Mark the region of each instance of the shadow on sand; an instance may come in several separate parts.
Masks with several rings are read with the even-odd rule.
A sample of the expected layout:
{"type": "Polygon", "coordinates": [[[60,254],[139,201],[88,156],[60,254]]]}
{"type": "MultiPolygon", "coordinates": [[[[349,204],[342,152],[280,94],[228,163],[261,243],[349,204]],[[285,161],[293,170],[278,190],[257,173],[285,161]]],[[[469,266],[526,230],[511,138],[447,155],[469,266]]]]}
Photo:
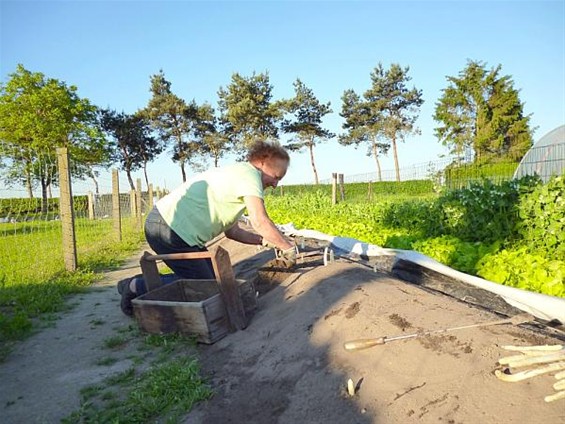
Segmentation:
{"type": "MultiPolygon", "coordinates": [[[[347,370],[333,368],[330,364],[330,344],[317,342],[313,336],[317,323],[325,321],[334,314],[356,315],[355,304],[336,308],[348,294],[370,281],[374,281],[379,275],[364,269],[352,269],[337,273],[327,272],[332,267],[324,267],[321,258],[316,258],[290,272],[260,272],[256,285],[261,295],[258,300],[258,310],[246,330],[230,334],[212,346],[201,346],[200,350],[203,373],[214,388],[215,395],[211,400],[198,406],[187,418],[187,423],[377,423],[374,412],[368,413],[360,408],[353,399],[347,395],[347,370]]],[[[238,278],[251,278],[254,272],[272,258],[272,253],[263,251],[233,264],[238,278]]]]}

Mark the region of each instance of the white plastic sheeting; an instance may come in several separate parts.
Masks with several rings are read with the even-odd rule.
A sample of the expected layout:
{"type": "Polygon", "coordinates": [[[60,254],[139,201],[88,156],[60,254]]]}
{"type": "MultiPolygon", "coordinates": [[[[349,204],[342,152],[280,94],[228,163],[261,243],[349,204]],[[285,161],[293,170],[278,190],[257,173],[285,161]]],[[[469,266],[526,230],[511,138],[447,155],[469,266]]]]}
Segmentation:
{"type": "Polygon", "coordinates": [[[383,248],[376,245],[368,244],[352,238],[336,237],[312,230],[298,230],[290,223],[279,227],[285,234],[327,241],[338,250],[353,254],[370,256],[391,256],[397,259],[409,261],[442,274],[501,296],[508,304],[533,315],[538,318],[549,321],[558,320],[561,324],[565,324],[565,299],[506,286],[460,272],[440,263],[426,255],[413,251],[383,248]]]}

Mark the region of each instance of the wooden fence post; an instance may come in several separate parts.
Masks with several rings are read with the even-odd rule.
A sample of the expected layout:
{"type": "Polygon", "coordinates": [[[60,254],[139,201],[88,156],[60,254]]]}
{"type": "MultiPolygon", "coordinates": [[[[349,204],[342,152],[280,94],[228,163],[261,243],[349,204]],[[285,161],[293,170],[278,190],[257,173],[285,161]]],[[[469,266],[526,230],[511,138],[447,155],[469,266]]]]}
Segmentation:
{"type": "Polygon", "coordinates": [[[149,196],[148,203],[148,212],[152,210],[154,205],[154,197],[153,188],[153,184],[149,184],[148,191],[148,198],[149,196]]]}
{"type": "Polygon", "coordinates": [[[94,197],[92,192],[90,191],[89,191],[87,196],[88,204],[88,216],[89,220],[94,220],[95,215],[94,210],[94,197]]]}
{"type": "Polygon", "coordinates": [[[139,177],[136,182],[136,224],[139,231],[141,231],[142,227],[142,200],[141,196],[142,192],[141,180],[139,177]]]}
{"type": "Polygon", "coordinates": [[[134,189],[130,190],[130,215],[133,219],[136,215],[136,193],[134,189]]]}
{"type": "Polygon", "coordinates": [[[118,241],[122,241],[121,220],[121,212],[119,186],[119,177],[117,169],[112,169],[112,212],[114,233],[118,241]]]}
{"type": "Polygon", "coordinates": [[[332,205],[338,204],[337,203],[337,173],[332,173],[332,205]]]}
{"type": "Polygon", "coordinates": [[[59,178],[60,192],[60,202],[59,206],[62,225],[62,234],[64,262],[66,270],[74,272],[77,268],[77,261],[76,240],[74,222],[73,200],[72,195],[71,180],[69,164],[69,157],[67,148],[57,148],[59,178]]]}
{"type": "Polygon", "coordinates": [[[344,174],[341,174],[341,172],[338,176],[339,180],[340,196],[341,201],[343,201],[345,200],[344,181],[344,174]]]}
{"type": "Polygon", "coordinates": [[[282,185],[278,186],[280,187],[280,196],[284,196],[284,190],[282,185]]]}

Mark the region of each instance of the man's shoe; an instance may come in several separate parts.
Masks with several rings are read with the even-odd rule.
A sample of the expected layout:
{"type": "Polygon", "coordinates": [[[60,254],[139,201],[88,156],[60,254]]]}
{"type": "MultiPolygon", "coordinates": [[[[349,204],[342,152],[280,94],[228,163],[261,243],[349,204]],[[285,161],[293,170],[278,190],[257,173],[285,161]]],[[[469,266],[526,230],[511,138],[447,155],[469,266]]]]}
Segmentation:
{"type": "Polygon", "coordinates": [[[136,298],[137,294],[130,290],[130,282],[136,277],[127,278],[119,281],[117,285],[118,291],[121,295],[120,307],[123,313],[128,316],[133,316],[133,307],[132,300],[136,298]]]}
{"type": "Polygon", "coordinates": [[[117,284],[117,290],[119,294],[122,294],[125,286],[130,284],[132,278],[121,279],[117,284]]]}

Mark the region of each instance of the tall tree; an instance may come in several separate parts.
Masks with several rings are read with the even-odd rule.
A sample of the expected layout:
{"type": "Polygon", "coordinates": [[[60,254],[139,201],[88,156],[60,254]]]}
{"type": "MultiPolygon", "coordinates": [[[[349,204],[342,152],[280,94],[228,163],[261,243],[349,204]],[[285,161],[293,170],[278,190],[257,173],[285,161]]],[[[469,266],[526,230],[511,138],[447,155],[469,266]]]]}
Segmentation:
{"type": "Polygon", "coordinates": [[[147,173],[147,164],[155,159],[163,150],[163,145],[155,138],[151,134],[151,130],[147,121],[141,116],[136,114],[130,115],[123,112],[119,113],[113,110],[106,109],[101,111],[100,121],[103,129],[112,141],[113,152],[112,159],[120,164],[120,168],[125,171],[132,191],[136,189],[131,173],[143,167],[146,186],[149,187],[149,179],[147,173]]]}
{"type": "Polygon", "coordinates": [[[229,145],[230,141],[229,134],[226,133],[225,128],[215,115],[214,109],[209,103],[204,103],[198,107],[194,133],[198,142],[202,147],[202,154],[211,156],[215,167],[218,167],[219,160],[229,149],[229,145]]]}
{"type": "Polygon", "coordinates": [[[382,178],[379,153],[386,154],[390,146],[386,143],[380,142],[381,129],[380,122],[371,122],[369,119],[370,115],[370,111],[366,102],[362,101],[360,96],[352,90],[348,88],[342,96],[342,111],[339,115],[346,119],[342,126],[347,132],[339,135],[339,143],[343,145],[353,145],[357,147],[361,144],[368,144],[367,155],[374,157],[376,163],[378,178],[380,182],[382,178]]]}
{"type": "Polygon", "coordinates": [[[104,156],[107,151],[104,146],[105,141],[98,127],[96,117],[96,107],[87,100],[79,97],[75,86],[68,86],[63,82],[51,78],[47,78],[41,73],[34,73],[27,70],[20,64],[7,82],[0,84],[0,135],[2,155],[10,161],[9,168],[13,171],[6,174],[10,179],[18,176],[26,181],[29,192],[32,185],[37,182],[41,185],[42,197],[42,211],[47,211],[47,189],[57,181],[55,149],[59,147],[67,147],[72,158],[74,177],[85,178],[86,168],[80,164],[91,164],[104,161],[104,156]]]}
{"type": "Polygon", "coordinates": [[[363,100],[352,90],[347,90],[342,97],[343,104],[341,116],[346,120],[343,127],[349,131],[339,139],[343,145],[353,144],[357,145],[368,140],[371,145],[370,151],[377,161],[378,174],[381,180],[380,164],[378,158],[379,151],[386,154],[392,146],[397,182],[400,178],[397,144],[411,134],[420,132],[415,125],[418,115],[420,106],[423,104],[422,91],[415,88],[408,88],[407,83],[412,79],[408,75],[409,67],[402,68],[399,64],[392,64],[387,71],[380,62],[371,73],[371,87],[363,95],[363,100]]]}
{"type": "Polygon", "coordinates": [[[25,187],[29,199],[34,198],[33,190],[36,186],[36,182],[33,177],[32,172],[32,165],[36,159],[32,150],[23,146],[18,146],[12,143],[8,143],[6,140],[0,139],[0,150],[1,172],[2,178],[7,187],[12,187],[21,185],[25,187]]]}
{"type": "Polygon", "coordinates": [[[189,139],[193,123],[196,118],[197,111],[193,103],[187,104],[183,99],[171,92],[171,83],[165,79],[164,71],[160,70],[159,73],[151,76],[151,89],[152,97],[146,107],[138,113],[148,119],[157,131],[164,145],[168,145],[173,142],[172,155],[173,162],[178,162],[180,167],[183,181],[186,181],[186,173],[185,164],[189,161],[194,150],[190,143],[189,139]]]}
{"type": "Polygon", "coordinates": [[[106,142],[101,144],[97,150],[91,151],[88,155],[84,155],[80,162],[73,161],[70,168],[71,176],[81,179],[88,178],[92,180],[95,186],[95,193],[99,195],[99,187],[98,178],[100,174],[100,169],[107,169],[112,165],[114,152],[112,144],[106,142]]]}
{"type": "Polygon", "coordinates": [[[220,118],[224,125],[236,150],[241,153],[257,138],[264,139],[278,136],[278,124],[282,117],[281,103],[272,101],[272,87],[270,83],[268,73],[254,74],[250,77],[245,77],[237,73],[233,73],[231,82],[224,90],[223,86],[218,90],[220,118]]]}
{"type": "Polygon", "coordinates": [[[309,150],[314,177],[315,184],[319,184],[319,180],[314,158],[314,147],[318,141],[324,141],[332,138],[336,135],[327,130],[322,127],[322,120],[325,115],[333,112],[330,106],[330,102],[323,104],[317,99],[312,90],[305,85],[299,78],[294,83],[295,97],[289,100],[287,104],[287,110],[292,115],[292,119],[284,119],[282,126],[282,130],[287,133],[295,134],[291,143],[287,144],[287,148],[292,151],[299,151],[305,147],[309,150]]]}
{"type": "Polygon", "coordinates": [[[523,105],[519,99],[519,95],[510,76],[501,76],[501,65],[487,70],[485,63],[477,61],[468,61],[467,65],[458,77],[447,76],[449,84],[436,104],[434,119],[441,125],[434,130],[440,142],[450,148],[452,153],[459,155],[472,150],[475,161],[484,162],[503,159],[520,160],[532,145],[532,132],[529,127],[530,116],[523,116],[523,105]]]}

